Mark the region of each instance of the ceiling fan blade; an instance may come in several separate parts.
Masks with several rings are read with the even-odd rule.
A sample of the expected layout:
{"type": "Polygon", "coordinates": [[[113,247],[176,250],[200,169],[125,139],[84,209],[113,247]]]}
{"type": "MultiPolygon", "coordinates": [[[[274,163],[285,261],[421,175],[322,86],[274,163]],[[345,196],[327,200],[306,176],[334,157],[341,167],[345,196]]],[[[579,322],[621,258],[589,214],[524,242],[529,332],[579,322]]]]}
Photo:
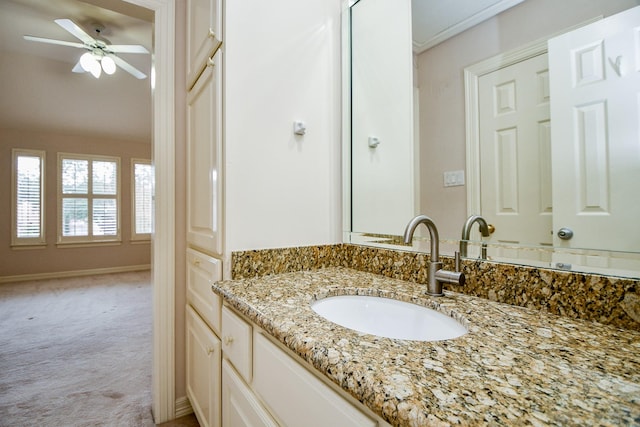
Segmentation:
{"type": "Polygon", "coordinates": [[[112,52],[117,53],[132,53],[149,54],[149,52],[144,46],[140,45],[107,45],[106,49],[112,52]]]}
{"type": "Polygon", "coordinates": [[[57,19],[53,22],[55,22],[59,25],[84,43],[90,45],[92,45],[96,43],[95,39],[90,36],[81,28],[72,21],[68,19],[57,19]]]}
{"type": "Polygon", "coordinates": [[[80,48],[85,48],[84,44],[76,42],[70,42],[59,40],[45,38],[32,36],[28,35],[23,35],[24,39],[26,40],[45,43],[60,45],[73,47],[80,48]]]}
{"type": "Polygon", "coordinates": [[[147,76],[139,70],[127,62],[115,55],[109,55],[114,61],[118,66],[135,77],[139,79],[145,79],[147,76]]]}

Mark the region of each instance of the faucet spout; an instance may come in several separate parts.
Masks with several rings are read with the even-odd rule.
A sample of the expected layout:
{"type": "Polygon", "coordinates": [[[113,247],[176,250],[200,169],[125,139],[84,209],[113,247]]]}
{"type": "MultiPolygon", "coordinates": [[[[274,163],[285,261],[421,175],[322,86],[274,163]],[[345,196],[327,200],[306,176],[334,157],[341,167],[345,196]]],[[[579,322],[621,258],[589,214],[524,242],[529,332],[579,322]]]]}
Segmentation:
{"type": "Polygon", "coordinates": [[[411,243],[416,229],[421,223],[426,225],[430,235],[430,260],[433,262],[439,262],[439,236],[437,228],[432,219],[425,215],[418,215],[411,220],[406,226],[403,238],[406,245],[411,243]]]}
{"type": "Polygon", "coordinates": [[[403,238],[405,244],[411,243],[416,229],[420,224],[425,224],[430,234],[430,258],[428,266],[428,285],[427,294],[434,296],[444,296],[442,286],[443,283],[455,283],[463,285],[465,281],[465,277],[463,273],[444,270],[439,259],[439,237],[437,228],[432,219],[425,215],[418,215],[409,222],[405,230],[403,238]]]}
{"type": "MultiPolygon", "coordinates": [[[[479,226],[479,229],[483,237],[488,237],[490,234],[489,227],[486,221],[482,216],[478,215],[469,216],[464,225],[462,231],[460,245],[460,254],[463,258],[467,256],[467,249],[468,241],[470,238],[470,234],[473,224],[477,222],[479,226]]],[[[487,259],[487,247],[486,243],[482,243],[482,259],[487,259]]]]}

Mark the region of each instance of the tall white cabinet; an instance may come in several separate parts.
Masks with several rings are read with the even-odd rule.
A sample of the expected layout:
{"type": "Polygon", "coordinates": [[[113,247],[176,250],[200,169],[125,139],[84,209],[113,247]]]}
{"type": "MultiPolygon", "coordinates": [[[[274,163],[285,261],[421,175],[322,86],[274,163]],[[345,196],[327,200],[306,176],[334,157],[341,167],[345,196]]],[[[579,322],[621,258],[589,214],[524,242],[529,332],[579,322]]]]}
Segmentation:
{"type": "Polygon", "coordinates": [[[223,54],[220,48],[222,37],[222,0],[186,0],[187,21],[186,72],[187,103],[186,168],[187,190],[186,236],[187,240],[186,267],[187,306],[186,311],[186,367],[187,397],[202,427],[219,427],[221,423],[221,379],[220,300],[211,290],[211,283],[222,279],[222,259],[224,252],[222,238],[222,67],[223,54]]]}
{"type": "Polygon", "coordinates": [[[187,98],[187,241],[190,246],[210,255],[221,257],[223,253],[222,240],[222,100],[222,53],[220,49],[222,33],[221,3],[217,0],[188,0],[187,5],[188,26],[187,45],[188,58],[187,63],[187,86],[189,90],[187,98]]]}

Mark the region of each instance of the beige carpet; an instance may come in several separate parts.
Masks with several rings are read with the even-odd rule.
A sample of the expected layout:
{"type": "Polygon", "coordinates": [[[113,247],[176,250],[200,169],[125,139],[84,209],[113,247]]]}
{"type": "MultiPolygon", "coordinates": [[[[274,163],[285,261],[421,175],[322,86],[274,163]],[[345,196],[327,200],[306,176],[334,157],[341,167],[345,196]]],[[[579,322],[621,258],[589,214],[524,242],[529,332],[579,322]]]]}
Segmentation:
{"type": "Polygon", "coordinates": [[[141,272],[5,284],[0,284],[0,426],[153,426],[150,410],[151,402],[152,296],[149,272],[141,272]]]}

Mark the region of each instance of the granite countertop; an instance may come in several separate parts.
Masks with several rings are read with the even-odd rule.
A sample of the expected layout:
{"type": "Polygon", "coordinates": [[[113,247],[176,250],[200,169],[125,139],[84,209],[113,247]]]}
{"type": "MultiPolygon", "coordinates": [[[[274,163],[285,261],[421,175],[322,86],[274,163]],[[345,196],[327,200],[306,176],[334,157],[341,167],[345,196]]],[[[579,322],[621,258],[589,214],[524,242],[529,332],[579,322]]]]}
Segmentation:
{"type": "Polygon", "coordinates": [[[531,425],[597,425],[606,426],[640,425],[640,333],[584,321],[576,320],[451,292],[439,298],[422,295],[426,286],[344,268],[326,269],[215,283],[212,288],[230,305],[287,346],[331,380],[394,426],[448,425],[452,424],[531,425]],[[450,314],[468,327],[470,333],[452,340],[425,342],[391,339],[360,333],[329,322],[314,312],[308,304],[313,300],[340,294],[378,295],[418,303],[450,314]]]}

